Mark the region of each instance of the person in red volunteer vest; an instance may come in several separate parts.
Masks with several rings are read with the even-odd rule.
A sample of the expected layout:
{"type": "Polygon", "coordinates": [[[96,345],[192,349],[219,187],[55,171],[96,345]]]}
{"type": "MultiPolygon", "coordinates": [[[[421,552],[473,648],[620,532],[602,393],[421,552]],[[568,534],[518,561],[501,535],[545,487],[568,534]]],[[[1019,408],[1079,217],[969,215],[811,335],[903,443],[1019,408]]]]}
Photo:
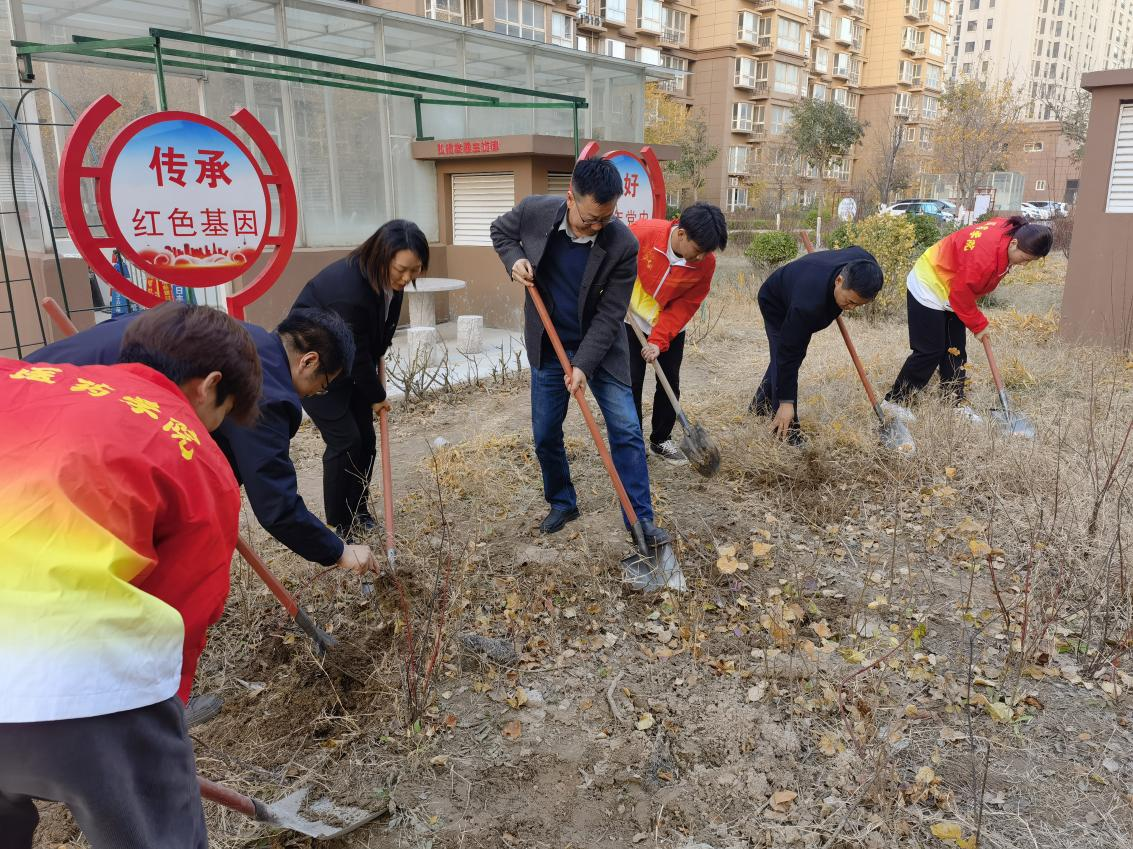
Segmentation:
{"type": "Polygon", "coordinates": [[[208,627],[219,619],[229,590],[229,571],[237,536],[241,498],[231,467],[210,435],[227,417],[246,424],[255,419],[263,371],[251,334],[230,316],[208,307],[169,302],[139,316],[124,333],[118,366],[30,363],[0,358],[0,613],[0,844],[5,849],[31,849],[38,820],[35,799],[62,802],[71,812],[93,849],[206,849],[207,839],[192,750],[183,711],[208,627]]]}
{"type": "MultiPolygon", "coordinates": [[[[639,243],[638,273],[631,297],[626,329],[629,346],[633,395],[638,417],[644,429],[642,397],[648,363],[657,362],[679,399],[680,393],[680,371],[685,341],[685,328],[709,293],[715,266],[714,252],[726,248],[728,234],[723,214],[717,206],[701,202],[688,207],[676,222],[660,219],[642,219],[629,226],[639,243]],[[641,345],[630,322],[634,322],[647,338],[646,345],[641,345]]],[[[671,438],[676,419],[676,412],[662,388],[658,385],[654,396],[649,444],[652,453],[675,465],[687,464],[687,459],[671,438]]]]}
{"type": "Polygon", "coordinates": [[[955,404],[959,414],[976,423],[981,417],[965,402],[966,329],[981,341],[988,332],[988,320],[977,304],[977,299],[994,291],[1011,268],[1047,256],[1054,241],[1050,228],[1017,217],[995,218],[959,230],[926,249],[907,276],[907,303],[910,346],[912,350],[881,406],[886,413],[909,422],[916,418],[906,405],[927,385],[935,373],[939,371],[941,392],[955,404]]]}

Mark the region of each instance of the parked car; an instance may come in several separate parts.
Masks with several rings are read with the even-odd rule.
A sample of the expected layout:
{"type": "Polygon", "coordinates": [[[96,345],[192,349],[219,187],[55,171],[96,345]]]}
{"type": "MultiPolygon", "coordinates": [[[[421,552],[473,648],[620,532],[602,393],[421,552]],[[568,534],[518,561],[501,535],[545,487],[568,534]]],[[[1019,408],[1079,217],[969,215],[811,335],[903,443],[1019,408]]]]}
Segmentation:
{"type": "Polygon", "coordinates": [[[1035,221],[1052,219],[1053,214],[1052,210],[1047,206],[1047,202],[1039,201],[1033,202],[1022,202],[1020,206],[1020,210],[1025,217],[1035,221]]]}
{"type": "Polygon", "coordinates": [[[884,214],[895,216],[906,215],[927,215],[937,218],[942,221],[950,222],[955,220],[955,214],[943,202],[935,200],[905,200],[892,204],[883,210],[884,214]]]}
{"type": "Polygon", "coordinates": [[[902,199],[891,204],[882,204],[879,208],[879,212],[884,213],[897,204],[914,203],[922,203],[937,204],[941,206],[955,217],[957,212],[957,205],[947,200],[931,198],[910,198],[908,199],[902,199]]]}
{"type": "Polygon", "coordinates": [[[1065,217],[1068,213],[1068,205],[1062,202],[1050,201],[1031,201],[1029,202],[1024,202],[1023,206],[1033,208],[1039,212],[1046,214],[1038,216],[1041,219],[1048,219],[1056,217],[1065,217]]]}

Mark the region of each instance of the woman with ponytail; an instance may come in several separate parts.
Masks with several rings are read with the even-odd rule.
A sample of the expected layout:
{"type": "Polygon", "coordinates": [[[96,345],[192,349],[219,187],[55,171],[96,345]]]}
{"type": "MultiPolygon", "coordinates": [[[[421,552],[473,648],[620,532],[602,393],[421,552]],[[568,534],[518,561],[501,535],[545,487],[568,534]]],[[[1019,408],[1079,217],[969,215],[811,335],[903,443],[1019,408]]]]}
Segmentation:
{"type": "Polygon", "coordinates": [[[1022,216],[996,218],[961,229],[928,248],[921,256],[907,277],[907,303],[910,346],[912,350],[881,407],[896,418],[911,421],[914,415],[903,406],[928,384],[935,372],[939,371],[942,393],[953,400],[959,412],[975,422],[980,418],[964,401],[964,370],[966,362],[966,328],[981,341],[988,332],[988,320],[977,305],[977,299],[992,292],[1011,268],[1047,256],[1052,246],[1052,233],[1048,227],[1027,222],[1022,216]]]}

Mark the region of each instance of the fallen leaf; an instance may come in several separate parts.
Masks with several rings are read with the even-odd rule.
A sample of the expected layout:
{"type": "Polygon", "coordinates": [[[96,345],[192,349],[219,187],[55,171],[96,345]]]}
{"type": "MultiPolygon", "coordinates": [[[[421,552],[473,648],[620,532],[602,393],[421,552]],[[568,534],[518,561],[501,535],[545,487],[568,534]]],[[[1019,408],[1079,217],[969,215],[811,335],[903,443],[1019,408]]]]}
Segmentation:
{"type": "Polygon", "coordinates": [[[833,757],[839,752],[835,740],[829,735],[823,734],[819,741],[819,748],[822,753],[828,757],[833,757]]]}
{"type": "Polygon", "coordinates": [[[770,800],[772,809],[779,812],[786,812],[789,808],[791,804],[797,797],[798,793],[788,790],[781,790],[773,793],[770,800]]]}
{"type": "Polygon", "coordinates": [[[811,627],[814,633],[821,638],[826,639],[832,636],[832,632],[825,619],[811,625],[811,627]]]}
{"type": "Polygon", "coordinates": [[[518,709],[528,703],[528,697],[526,691],[521,687],[517,687],[514,695],[506,699],[507,704],[514,709],[518,709]]]}
{"type": "Polygon", "coordinates": [[[436,766],[443,766],[447,765],[449,759],[447,755],[440,755],[433,757],[430,761],[431,765],[436,766]]]}
{"type": "Polygon", "coordinates": [[[973,557],[986,557],[991,551],[991,547],[985,541],[977,539],[971,539],[969,542],[969,548],[973,557]]]}
{"type": "Polygon", "coordinates": [[[986,706],[987,712],[997,721],[1007,723],[1011,721],[1013,717],[1013,712],[1011,707],[1001,702],[989,702],[986,706]]]}
{"type": "Polygon", "coordinates": [[[453,729],[458,725],[458,719],[454,714],[450,714],[445,717],[444,723],[445,727],[449,729],[453,729]]]}
{"type": "Polygon", "coordinates": [[[773,547],[771,544],[756,541],[752,543],[752,555],[757,558],[765,557],[769,555],[773,547]]]}
{"type": "Polygon", "coordinates": [[[919,769],[916,775],[915,780],[917,784],[928,785],[932,783],[936,776],[935,772],[932,767],[924,766],[919,769]]]}
{"type": "Polygon", "coordinates": [[[520,739],[522,732],[522,726],[520,720],[513,720],[504,724],[501,730],[501,734],[507,739],[512,740],[520,739]]]}
{"type": "Polygon", "coordinates": [[[945,472],[946,476],[950,479],[954,478],[958,470],[954,467],[948,466],[950,467],[945,467],[945,472]]]}
{"type": "Polygon", "coordinates": [[[645,711],[636,722],[635,727],[639,730],[647,730],[653,727],[655,723],[654,719],[651,713],[645,711]]]}
{"type": "Polygon", "coordinates": [[[942,742],[954,742],[967,739],[967,735],[961,730],[946,726],[941,728],[939,736],[942,742]]]}

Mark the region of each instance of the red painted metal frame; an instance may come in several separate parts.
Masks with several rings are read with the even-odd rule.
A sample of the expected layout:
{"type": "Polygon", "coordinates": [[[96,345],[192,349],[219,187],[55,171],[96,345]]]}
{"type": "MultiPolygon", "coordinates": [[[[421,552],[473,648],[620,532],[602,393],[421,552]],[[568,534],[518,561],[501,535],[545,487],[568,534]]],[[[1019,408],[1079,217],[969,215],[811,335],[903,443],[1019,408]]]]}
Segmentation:
{"type": "MultiPolygon", "coordinates": [[[[110,213],[109,180],[114,162],[123,147],[137,132],[162,120],[189,120],[216,129],[235,142],[253,164],[265,193],[268,211],[264,237],[257,248],[257,258],[266,246],[274,247],[270,260],[248,286],[227,297],[228,312],[236,318],[244,318],[246,308],[269,290],[283,272],[293,252],[298,223],[297,200],[294,185],[284,157],[266,129],[247,109],[241,108],[230,116],[231,120],[248,134],[265,159],[269,170],[266,174],[256,159],[242,142],[223,126],[205,117],[185,112],[154,113],[132,122],[117,134],[101,164],[89,166],[82,163],[96,131],[121,104],[110,95],[104,95],[89,106],[75,123],[64,146],[59,175],[59,189],[64,221],[79,252],[98,276],[123,295],[148,308],[161,303],[162,299],[137,286],[118,272],[103,253],[103,249],[117,249],[137,263],[137,257],[125,242],[117,222],[110,213]],[[91,230],[83,211],[81,188],[83,179],[93,179],[96,184],[96,199],[102,223],[109,235],[97,238],[91,230]],[[279,220],[277,235],[270,235],[272,221],[271,186],[275,186],[279,220]]],[[[194,287],[219,285],[216,276],[205,282],[189,272],[179,272],[164,281],[194,287]]]]}
{"type": "MultiPolygon", "coordinates": [[[[628,156],[637,160],[643,167],[650,180],[651,191],[653,199],[653,213],[652,217],[662,219],[667,218],[667,206],[663,173],[660,163],[651,147],[647,145],[642,147],[640,153],[636,154],[623,150],[610,151],[601,157],[605,159],[611,159],[620,155],[628,156]]],[[[586,144],[582,149],[579,155],[579,160],[594,158],[599,154],[600,146],[598,142],[593,141],[586,144]]]]}

